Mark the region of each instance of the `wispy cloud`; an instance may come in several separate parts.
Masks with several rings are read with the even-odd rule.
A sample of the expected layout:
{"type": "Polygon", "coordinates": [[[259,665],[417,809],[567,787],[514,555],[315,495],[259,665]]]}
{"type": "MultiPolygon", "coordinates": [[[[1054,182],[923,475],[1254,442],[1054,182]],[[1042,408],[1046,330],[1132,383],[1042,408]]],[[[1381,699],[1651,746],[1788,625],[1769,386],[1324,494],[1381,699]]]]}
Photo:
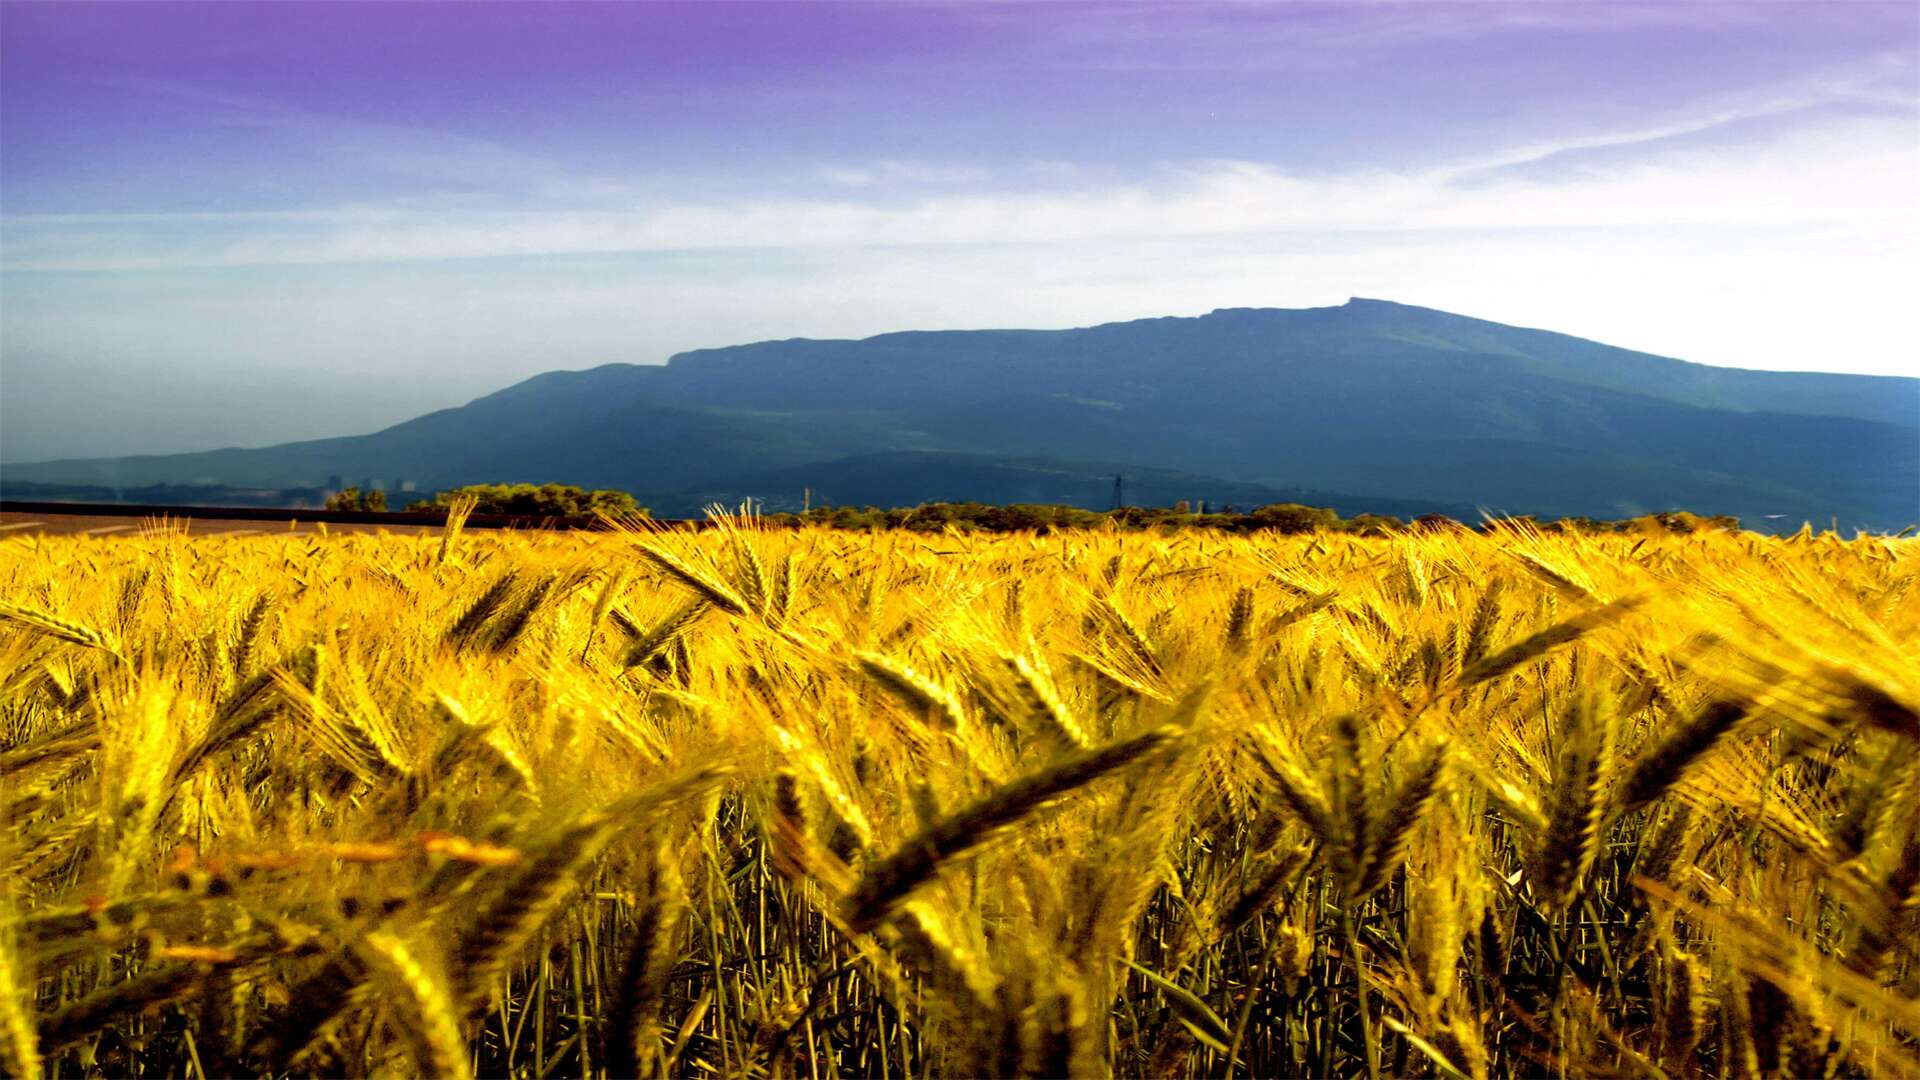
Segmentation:
{"type": "Polygon", "coordinates": [[[300,162],[349,163],[354,169],[387,182],[410,181],[425,188],[429,196],[443,199],[456,192],[480,189],[524,189],[579,180],[558,163],[490,140],[425,126],[368,120],[305,108],[274,98],[212,89],[168,79],[123,75],[100,77],[100,84],[116,87],[213,126],[243,129],[268,144],[259,149],[280,155],[283,166],[297,169],[300,162]]]}
{"type": "MultiPolygon", "coordinates": [[[[1813,116],[1803,127],[1824,127],[1820,110],[1853,109],[1890,115],[1909,132],[1904,144],[1912,146],[1912,124],[1920,115],[1920,88],[1912,77],[1920,62],[1920,50],[1909,48],[1883,51],[1840,68],[1822,70],[1788,80],[1711,95],[1614,126],[1599,126],[1572,116],[1564,118],[1566,130],[1553,136],[1507,144],[1453,164],[1446,173],[1455,179],[1509,168],[1535,165],[1557,157],[1595,151],[1645,150],[1656,153],[1687,148],[1687,139],[1757,121],[1792,118],[1795,113],[1813,116]]],[[[1896,131],[1867,132],[1865,142],[1903,143],[1896,131]]]]}
{"type": "MultiPolygon", "coordinates": [[[[1330,67],[1353,63],[1355,56],[1423,48],[1443,48],[1465,42],[1530,34],[1709,32],[1792,24],[1824,5],[1790,0],[1608,0],[1342,0],[1327,2],[1173,0],[1169,2],[1114,2],[1064,5],[1086,16],[1060,22],[1055,32],[1033,43],[1053,62],[1091,69],[1173,70],[1270,69],[1282,66],[1330,67]]],[[[970,18],[989,24],[1023,28],[1030,23],[1018,4],[966,5],[970,18]]],[[[1904,16],[1899,1],[1855,0],[1848,5],[1855,17],[1879,18],[1896,27],[1904,16]]]]}
{"type": "Polygon", "coordinates": [[[954,187],[984,184],[993,178],[993,172],[987,168],[942,164],[920,163],[896,160],[881,160],[864,165],[825,165],[817,167],[814,174],[831,185],[852,188],[899,187],[954,187]]]}
{"type": "MultiPolygon", "coordinates": [[[[1608,125],[1568,118],[1557,134],[1470,148],[1423,168],[1376,167],[1307,173],[1245,160],[1188,161],[1123,170],[1053,160],[995,167],[893,158],[817,164],[794,178],[779,173],[750,183],[669,174],[593,175],[491,141],[439,130],[324,114],[259,97],[159,80],[120,77],[127,87],[199,112],[208,122],[257,130],[310,158],[351,162],[355,169],[404,179],[394,194],[321,207],[264,212],[0,215],[0,271],[142,271],[714,250],[854,248],[1136,241],[1241,235],[1388,234],[1646,227],[1822,231],[1850,228],[1911,239],[1920,215],[1910,196],[1920,157],[1912,132],[1920,119],[1915,50],[1900,48],[1763,86],[1737,88],[1608,125]],[[1587,160],[1599,168],[1554,168],[1587,160]]],[[[1522,0],[1472,8],[1479,27],[1586,19],[1588,6],[1522,0]]],[[[1456,5],[1395,5],[1391,24],[1449,23],[1465,17],[1456,5]]],[[[1719,6],[1681,4],[1632,9],[1643,18],[1725,18],[1719,6]]],[[[1167,13],[1124,6],[1112,14],[1123,28],[1167,13]]],[[[1226,18],[1245,9],[1229,6],[1208,11],[1226,18]]]]}
{"type": "Polygon", "coordinates": [[[0,266],[9,271],[149,270],[708,250],[952,246],[1142,240],[1257,234],[1388,233],[1662,227],[1808,229],[1852,226],[1911,235],[1920,218],[1910,194],[1920,162],[1910,111],[1783,133],[1759,145],[1689,154],[1683,136],[1713,129],[1687,123],[1644,130],[1637,141],[1660,143],[1660,153],[1595,172],[1539,177],[1512,167],[1579,150],[1630,147],[1636,139],[1617,137],[1579,140],[1417,173],[1376,170],[1305,177],[1253,162],[1223,161],[1166,166],[1131,180],[1009,189],[974,181],[976,177],[890,163],[850,172],[845,186],[862,197],[749,196],[724,199],[657,198],[629,208],[546,212],[427,210],[407,206],[274,214],[9,216],[0,266]]]}

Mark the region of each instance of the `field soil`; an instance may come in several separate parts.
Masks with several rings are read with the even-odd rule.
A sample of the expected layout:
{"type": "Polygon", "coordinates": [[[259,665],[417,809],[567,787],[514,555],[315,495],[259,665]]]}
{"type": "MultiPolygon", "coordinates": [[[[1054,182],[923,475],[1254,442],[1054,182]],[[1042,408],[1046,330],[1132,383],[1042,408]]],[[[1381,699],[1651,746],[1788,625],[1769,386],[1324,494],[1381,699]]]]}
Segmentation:
{"type": "MultiPolygon", "coordinates": [[[[23,535],[134,537],[159,524],[159,519],[85,514],[8,512],[0,512],[0,537],[23,535]]],[[[283,523],[221,518],[216,507],[207,514],[165,519],[167,527],[184,529],[191,536],[222,536],[312,534],[322,531],[317,523],[296,519],[283,523]]],[[[330,523],[325,526],[326,533],[377,533],[382,531],[405,534],[436,530],[438,525],[367,525],[347,523],[330,523]]]]}

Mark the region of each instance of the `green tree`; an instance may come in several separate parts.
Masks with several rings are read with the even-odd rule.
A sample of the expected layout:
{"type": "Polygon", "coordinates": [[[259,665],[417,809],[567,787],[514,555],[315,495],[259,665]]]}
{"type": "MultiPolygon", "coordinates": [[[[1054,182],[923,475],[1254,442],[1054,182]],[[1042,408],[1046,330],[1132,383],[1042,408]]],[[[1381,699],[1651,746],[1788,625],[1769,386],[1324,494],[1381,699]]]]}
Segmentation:
{"type": "Polygon", "coordinates": [[[1304,533],[1324,529],[1336,529],[1342,521],[1333,510],[1288,503],[1261,506],[1248,515],[1250,529],[1269,530],[1287,533],[1304,533]]]}
{"type": "Polygon", "coordinates": [[[351,511],[384,512],[388,508],[385,493],[379,489],[364,491],[357,487],[347,487],[328,497],[326,503],[326,510],[351,511]]]}
{"type": "Polygon", "coordinates": [[[1402,520],[1393,515],[1361,513],[1347,521],[1346,526],[1349,531],[1366,536],[1383,536],[1403,530],[1406,526],[1402,520]]]}
{"type": "Polygon", "coordinates": [[[436,493],[432,499],[415,502],[407,509],[415,511],[446,510],[463,495],[476,498],[475,513],[553,517],[573,517],[603,514],[614,517],[646,515],[648,511],[629,493],[610,489],[586,490],[576,486],[551,483],[540,485],[523,483],[470,485],[436,493]]]}

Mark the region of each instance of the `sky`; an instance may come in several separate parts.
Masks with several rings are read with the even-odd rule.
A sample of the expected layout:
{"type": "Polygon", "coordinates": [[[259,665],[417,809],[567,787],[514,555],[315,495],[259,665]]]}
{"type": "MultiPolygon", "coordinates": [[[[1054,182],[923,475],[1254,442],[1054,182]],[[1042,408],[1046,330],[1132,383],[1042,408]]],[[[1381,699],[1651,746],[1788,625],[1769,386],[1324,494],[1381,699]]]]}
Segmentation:
{"type": "Polygon", "coordinates": [[[1069,326],[1244,306],[1319,307],[1362,296],[1419,304],[1721,366],[1920,375],[1913,286],[1920,277],[1920,4],[1849,2],[1200,3],[97,3],[0,1],[0,461],[185,450],[367,432],[555,368],[661,362],[678,351],[775,337],[858,337],[900,329],[1069,326]]]}

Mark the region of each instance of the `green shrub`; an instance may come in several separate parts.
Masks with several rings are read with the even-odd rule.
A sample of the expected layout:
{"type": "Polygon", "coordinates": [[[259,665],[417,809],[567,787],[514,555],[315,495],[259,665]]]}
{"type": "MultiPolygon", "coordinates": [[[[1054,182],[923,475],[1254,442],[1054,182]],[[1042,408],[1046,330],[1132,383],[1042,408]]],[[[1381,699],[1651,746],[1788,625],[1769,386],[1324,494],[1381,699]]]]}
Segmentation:
{"type": "Polygon", "coordinates": [[[385,493],[380,490],[371,490],[363,491],[357,487],[348,487],[329,496],[324,507],[331,511],[350,511],[383,512],[388,509],[385,493]]]}
{"type": "Polygon", "coordinates": [[[432,499],[415,502],[407,508],[411,511],[445,511],[464,495],[477,499],[474,512],[485,514],[567,517],[602,514],[617,517],[648,514],[632,495],[622,491],[604,489],[588,491],[576,486],[551,483],[540,485],[523,483],[470,485],[436,493],[432,499]]]}

